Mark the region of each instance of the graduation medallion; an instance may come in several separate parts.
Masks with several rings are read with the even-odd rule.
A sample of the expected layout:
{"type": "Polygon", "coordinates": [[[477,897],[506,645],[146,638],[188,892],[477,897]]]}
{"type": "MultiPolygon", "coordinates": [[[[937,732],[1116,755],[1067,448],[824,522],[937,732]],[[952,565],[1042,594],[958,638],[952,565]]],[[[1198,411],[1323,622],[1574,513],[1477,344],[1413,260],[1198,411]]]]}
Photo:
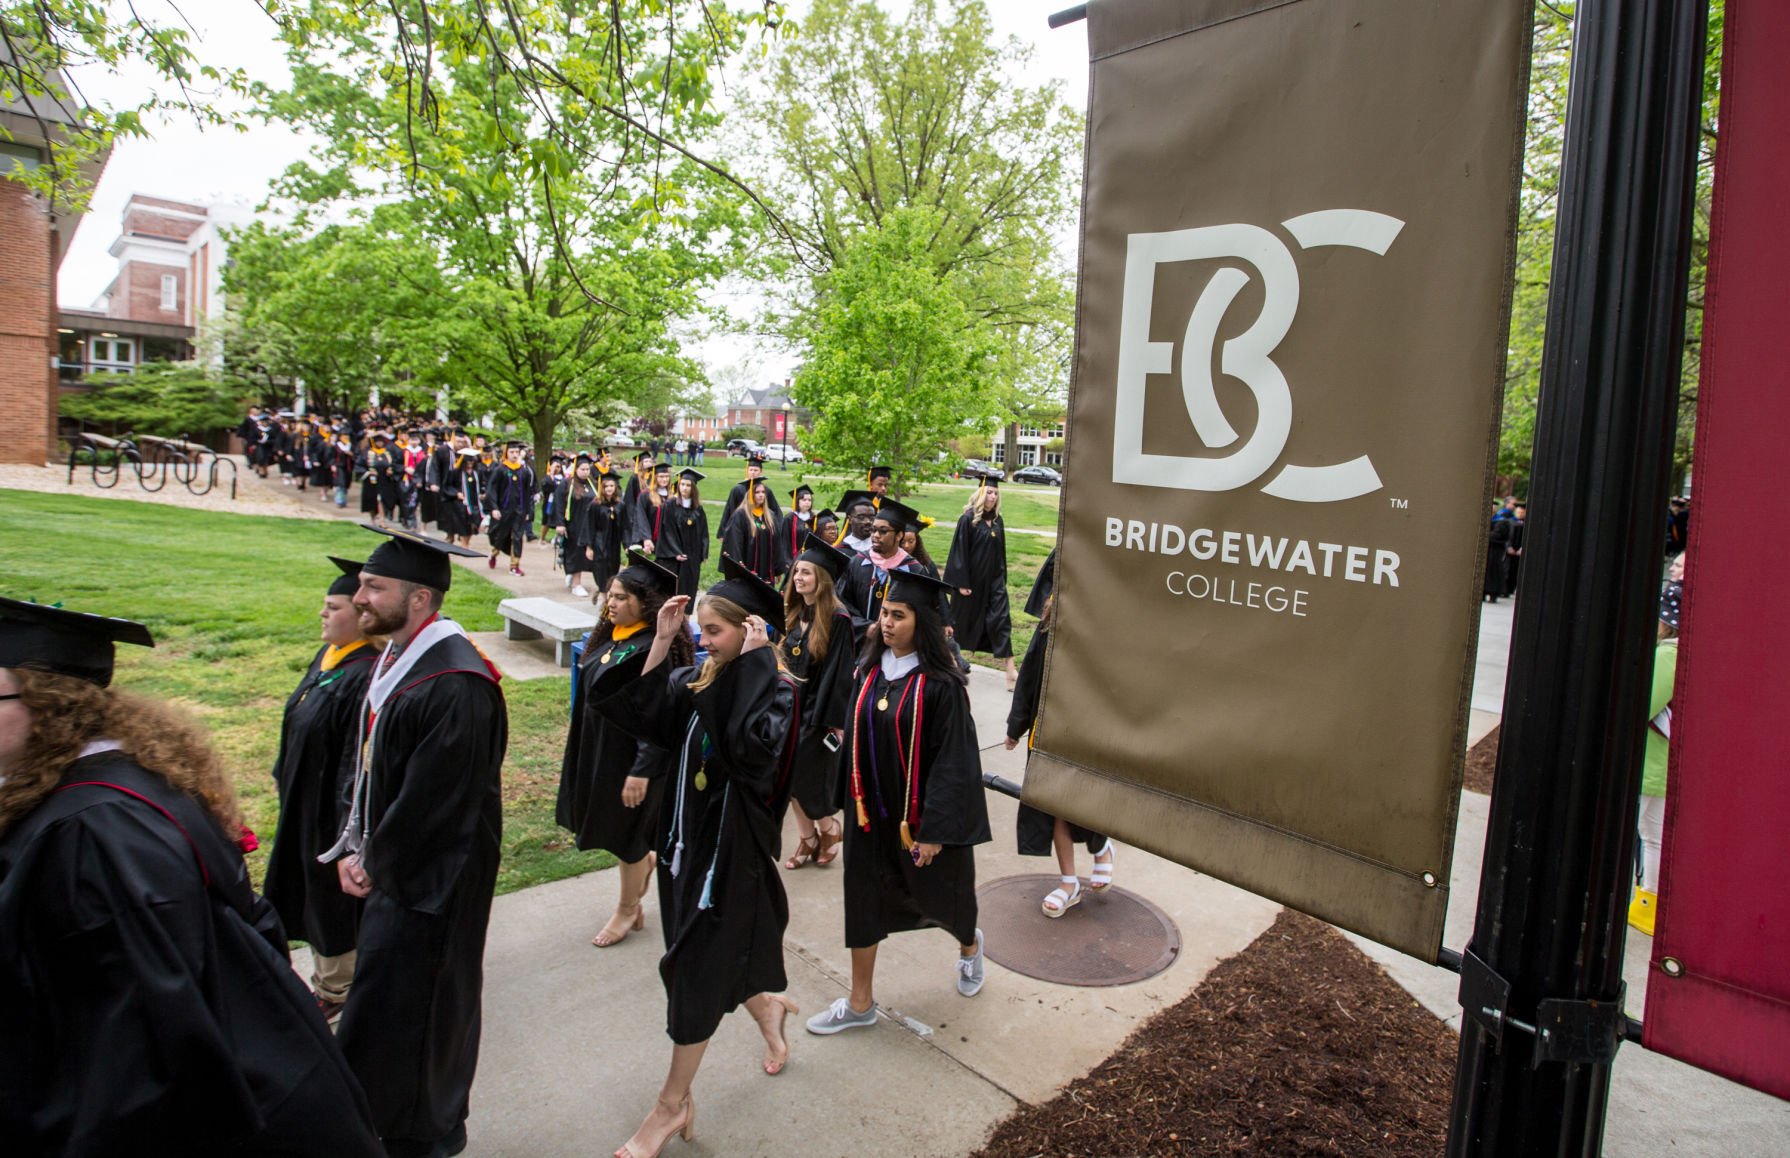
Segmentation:
{"type": "Polygon", "coordinates": [[[876,705],[879,710],[886,711],[890,705],[887,697],[885,694],[883,697],[879,698],[876,705]]]}
{"type": "Polygon", "coordinates": [[[605,652],[599,659],[599,664],[606,664],[610,662],[613,653],[609,652],[605,652]]]}
{"type": "Polygon", "coordinates": [[[699,791],[705,791],[708,785],[708,780],[706,774],[706,769],[703,768],[698,770],[694,778],[694,786],[699,791]]]}
{"type": "Polygon", "coordinates": [[[791,647],[790,652],[791,655],[800,655],[802,650],[800,645],[798,644],[791,647]]]}

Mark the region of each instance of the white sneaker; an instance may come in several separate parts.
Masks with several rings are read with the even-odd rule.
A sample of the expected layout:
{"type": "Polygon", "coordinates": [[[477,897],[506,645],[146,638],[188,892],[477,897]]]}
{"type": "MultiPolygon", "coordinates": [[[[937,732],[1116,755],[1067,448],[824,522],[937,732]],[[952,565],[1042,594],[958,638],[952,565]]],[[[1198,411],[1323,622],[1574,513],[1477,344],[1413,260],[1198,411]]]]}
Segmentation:
{"type": "Polygon", "coordinates": [[[587,598],[590,594],[589,590],[580,583],[572,588],[572,594],[577,597],[582,598],[587,598]]]}

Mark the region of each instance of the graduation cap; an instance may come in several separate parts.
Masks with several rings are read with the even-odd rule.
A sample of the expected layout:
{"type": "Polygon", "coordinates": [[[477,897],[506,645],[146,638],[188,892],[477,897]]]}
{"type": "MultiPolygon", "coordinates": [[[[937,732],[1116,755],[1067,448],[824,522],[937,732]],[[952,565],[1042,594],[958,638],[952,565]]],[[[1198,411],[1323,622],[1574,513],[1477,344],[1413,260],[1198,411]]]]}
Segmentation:
{"type": "Polygon", "coordinates": [[[631,564],[620,573],[629,582],[657,590],[666,597],[676,594],[679,577],[652,557],[636,549],[629,548],[628,555],[631,564]]]}
{"type": "Polygon", "coordinates": [[[812,496],[813,492],[812,488],[806,484],[802,484],[790,492],[790,498],[793,503],[799,502],[799,495],[806,493],[812,496]]]}
{"type": "Polygon", "coordinates": [[[654,458],[653,452],[649,449],[640,449],[633,457],[635,462],[640,463],[654,458]]]}
{"type": "MultiPolygon", "coordinates": [[[[861,503],[867,503],[873,506],[877,505],[876,498],[872,493],[866,490],[847,490],[838,502],[838,511],[848,517],[853,507],[861,503]]],[[[891,501],[884,498],[884,502],[891,501]]]]}
{"type": "Polygon", "coordinates": [[[760,452],[754,451],[748,453],[745,457],[746,464],[762,467],[766,461],[766,457],[760,452]]]}
{"type": "Polygon", "coordinates": [[[811,517],[813,525],[817,525],[824,521],[830,521],[837,523],[839,516],[832,508],[825,508],[812,513],[811,517]]]}
{"type": "Polygon", "coordinates": [[[360,574],[363,564],[357,561],[349,560],[334,556],[326,556],[342,573],[331,583],[326,592],[327,596],[353,596],[358,591],[360,574]]]}
{"type": "Polygon", "coordinates": [[[363,574],[419,584],[444,593],[450,589],[452,568],[449,556],[484,557],[482,552],[405,530],[362,524],[363,528],[388,537],[388,541],[375,548],[361,568],[363,574]]]}
{"type": "Polygon", "coordinates": [[[984,487],[998,487],[1004,478],[1004,471],[991,469],[983,471],[976,476],[984,487]]]}
{"type": "Polygon", "coordinates": [[[914,606],[925,606],[936,612],[942,613],[945,596],[952,590],[948,585],[924,572],[897,569],[890,573],[884,596],[884,602],[896,602],[914,606]]]}
{"type": "Polygon", "coordinates": [[[694,469],[686,467],[679,472],[680,479],[687,479],[694,484],[698,483],[707,477],[704,473],[694,469]]]}
{"type": "Polygon", "coordinates": [[[724,554],[719,558],[723,579],[708,589],[707,594],[728,600],[763,619],[774,629],[782,626],[784,598],[774,587],[731,556],[724,554]]]}
{"type": "Polygon", "coordinates": [[[885,498],[875,516],[875,520],[886,522],[898,529],[903,529],[909,524],[918,522],[920,516],[916,510],[896,500],[885,498]]]}
{"type": "Polygon", "coordinates": [[[917,535],[935,524],[935,520],[929,516],[919,515],[916,519],[910,520],[906,526],[906,530],[917,535]]]}
{"type": "Polygon", "coordinates": [[[668,475],[671,473],[673,468],[671,463],[668,461],[656,465],[654,473],[668,475]]]}
{"type": "Polygon", "coordinates": [[[867,482],[879,479],[889,480],[892,476],[893,468],[885,465],[873,465],[867,471],[867,482]]]}
{"type": "Polygon", "coordinates": [[[809,532],[803,540],[803,550],[797,559],[825,569],[836,583],[840,580],[852,561],[852,556],[832,545],[822,536],[809,532]]]}
{"type": "Polygon", "coordinates": [[[116,643],[129,643],[154,648],[154,640],[146,627],[133,621],[79,612],[7,598],[0,598],[0,668],[29,668],[84,680],[106,688],[113,676],[116,643]]]}

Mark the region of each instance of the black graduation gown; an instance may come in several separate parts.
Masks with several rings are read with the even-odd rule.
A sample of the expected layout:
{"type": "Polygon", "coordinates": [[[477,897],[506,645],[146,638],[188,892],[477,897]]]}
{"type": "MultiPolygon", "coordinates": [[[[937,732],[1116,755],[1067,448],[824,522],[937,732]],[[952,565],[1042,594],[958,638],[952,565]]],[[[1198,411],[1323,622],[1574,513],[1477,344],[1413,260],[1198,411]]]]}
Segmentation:
{"type": "Polygon", "coordinates": [[[607,666],[649,649],[653,641],[653,625],[648,623],[620,644],[612,640],[583,653],[577,677],[580,685],[566,742],[556,807],[556,823],[573,833],[579,850],[604,849],[628,864],[642,860],[654,846],[670,757],[663,749],[639,739],[608,722],[592,706],[592,685],[607,666]],[[631,776],[645,777],[649,782],[645,799],[635,808],[624,807],[620,799],[625,779],[631,776]]]}
{"type": "Polygon", "coordinates": [[[696,667],[637,677],[646,657],[641,653],[599,675],[589,698],[609,721],[672,753],[673,773],[656,873],[667,949],[658,966],[668,996],[667,1032],[676,1045],[696,1044],[711,1038],[723,1017],[755,994],[784,990],[783,935],[788,923],[788,907],[778,863],[780,829],[788,797],[789,738],[797,709],[793,681],[778,671],[772,647],[741,654],[699,695],[689,691],[696,667]]]}
{"type": "Polygon", "coordinates": [[[695,597],[700,591],[700,571],[710,549],[706,511],[699,501],[693,501],[686,509],[677,498],[667,500],[654,511],[652,533],[655,559],[678,575],[677,594],[695,597]],[[680,553],[687,557],[681,561],[676,558],[680,553]]]}
{"type": "Polygon", "coordinates": [[[373,885],[362,914],[355,979],[337,1030],[342,1050],[364,1085],[381,1138],[434,1142],[464,1123],[478,1055],[483,954],[502,841],[501,766],[507,742],[507,713],[495,674],[466,637],[453,636],[429,648],[379,713],[368,795],[368,833],[362,859],[373,885]]]}
{"type": "Polygon", "coordinates": [[[328,648],[321,648],[285,705],[279,750],[273,771],[280,802],[280,821],[269,858],[263,890],[290,934],[310,943],[314,951],[332,957],[354,950],[362,901],[341,891],[337,867],[316,860],[339,838],[345,816],[342,805],[352,781],[360,711],[378,649],[363,644],[328,672],[320,667],[328,648]]]}
{"type": "Polygon", "coordinates": [[[1504,595],[1506,550],[1511,536],[1511,520],[1500,519],[1492,522],[1489,529],[1483,590],[1484,596],[1494,600],[1504,595]]]}
{"type": "Polygon", "coordinates": [[[308,452],[310,463],[310,484],[325,489],[332,485],[334,448],[330,440],[323,435],[313,434],[310,438],[308,452]]]}
{"type": "Polygon", "coordinates": [[[803,543],[813,524],[811,518],[803,518],[793,511],[784,515],[778,523],[774,536],[774,569],[777,576],[786,576],[790,571],[795,560],[805,550],[803,543]]]}
{"type": "Polygon", "coordinates": [[[498,464],[491,470],[486,495],[489,516],[488,540],[493,550],[519,557],[524,547],[526,532],[532,518],[532,510],[535,494],[535,479],[532,469],[525,465],[512,471],[506,464],[498,464]]]}
{"type": "Polygon", "coordinates": [[[749,509],[740,507],[731,516],[722,538],[722,552],[734,558],[767,582],[774,582],[778,572],[776,566],[776,538],[774,529],[774,517],[768,512],[763,520],[752,519],[749,509]]]}
{"type": "Polygon", "coordinates": [[[1504,563],[1504,594],[1514,596],[1518,587],[1522,557],[1521,552],[1525,538],[1526,524],[1524,520],[1512,519],[1510,533],[1504,563]],[[1510,554],[1513,550],[1519,554],[1510,554]]]}
{"type": "Polygon", "coordinates": [[[1023,609],[1027,614],[1037,618],[1043,617],[1046,602],[1054,591],[1054,573],[1057,557],[1057,548],[1053,547],[1047,556],[1036,577],[1023,609]]]}
{"type": "MultiPolygon", "coordinates": [[[[867,553],[859,552],[847,568],[839,590],[840,601],[849,611],[860,636],[879,617],[881,604],[887,587],[887,574],[879,578],[876,566],[867,553]]],[[[920,571],[925,570],[916,558],[909,556],[895,569],[906,571],[920,571]]]]}
{"type": "Polygon", "coordinates": [[[604,592],[619,569],[625,536],[625,509],[618,504],[605,505],[593,501],[584,509],[579,537],[583,547],[590,550],[591,556],[578,561],[577,569],[589,572],[592,577],[591,590],[598,593],[604,592]]]}
{"type": "MultiPolygon", "coordinates": [[[[733,485],[726,503],[717,538],[723,537],[729,528],[734,512],[744,503],[749,480],[743,480],[733,485]]],[[[782,511],[776,495],[768,484],[766,488],[767,507],[772,517],[772,526],[781,517],[782,511]]]]}
{"type": "Polygon", "coordinates": [[[801,622],[782,641],[787,668],[797,678],[800,720],[791,776],[791,795],[810,819],[831,815],[838,810],[837,752],[827,749],[824,742],[830,728],[845,728],[850,713],[854,663],[860,639],[848,610],[836,608],[825,655],[816,663],[808,646],[809,623],[801,622]]]}
{"type": "Polygon", "coordinates": [[[116,751],[73,761],[56,790],[0,838],[0,1136],[14,1155],[382,1155],[365,1100],[307,990],[290,968],[283,929],[270,905],[253,895],[242,853],[199,803],[116,751]]]}
{"type": "Polygon", "coordinates": [[[357,465],[363,479],[361,509],[363,513],[395,518],[399,512],[400,500],[397,478],[397,467],[391,452],[374,449],[368,449],[357,465]]]}
{"type": "Polygon", "coordinates": [[[956,641],[964,651],[987,651],[997,658],[1008,658],[1012,655],[1004,523],[998,513],[993,520],[979,520],[966,513],[960,517],[952,541],[943,579],[952,589],[950,596],[956,641]],[[969,597],[958,594],[963,587],[971,590],[969,597]]]}
{"type": "MultiPolygon", "coordinates": [[[[1020,664],[1006,727],[1006,735],[1016,740],[1026,739],[1033,727],[1040,702],[1046,649],[1048,644],[1048,630],[1041,628],[1034,635],[1020,664]]],[[[1020,855],[1047,856],[1054,854],[1053,835],[1055,816],[1021,802],[1019,807],[1016,828],[1017,848],[1020,855]]],[[[1097,831],[1070,823],[1071,840],[1085,844],[1090,853],[1096,854],[1106,845],[1107,837],[1097,831]]]]}
{"type": "Polygon", "coordinates": [[[585,572],[591,570],[584,556],[584,550],[587,545],[587,525],[586,512],[594,505],[595,495],[594,486],[588,485],[575,491],[572,484],[576,480],[568,480],[560,484],[555,506],[557,525],[563,529],[566,573],[585,572]]]}
{"type": "Polygon", "coordinates": [[[923,692],[914,691],[922,674],[917,670],[891,683],[884,678],[879,665],[858,682],[841,768],[842,802],[846,810],[844,898],[847,948],[868,948],[892,933],[928,928],[946,928],[960,945],[973,943],[977,921],[973,845],[991,840],[977,741],[966,688],[956,679],[926,674],[923,692]],[[944,845],[929,866],[917,868],[901,842],[899,828],[911,787],[898,755],[908,752],[917,698],[923,698],[918,769],[919,824],[911,830],[914,841],[944,845]],[[863,816],[858,815],[857,796],[862,793],[863,816]],[[876,705],[886,698],[887,710],[876,705]]]}

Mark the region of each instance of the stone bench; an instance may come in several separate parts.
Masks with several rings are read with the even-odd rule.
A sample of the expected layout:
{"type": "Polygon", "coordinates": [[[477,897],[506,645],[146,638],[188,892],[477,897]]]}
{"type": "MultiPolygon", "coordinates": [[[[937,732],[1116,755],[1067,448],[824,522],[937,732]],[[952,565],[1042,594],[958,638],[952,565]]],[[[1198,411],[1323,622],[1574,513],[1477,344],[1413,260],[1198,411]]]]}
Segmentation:
{"type": "Polygon", "coordinates": [[[597,625],[597,619],[593,610],[557,602],[543,597],[507,598],[498,604],[498,611],[505,621],[505,638],[511,640],[553,639],[555,646],[555,658],[560,667],[571,667],[573,660],[572,645],[597,625]]]}

